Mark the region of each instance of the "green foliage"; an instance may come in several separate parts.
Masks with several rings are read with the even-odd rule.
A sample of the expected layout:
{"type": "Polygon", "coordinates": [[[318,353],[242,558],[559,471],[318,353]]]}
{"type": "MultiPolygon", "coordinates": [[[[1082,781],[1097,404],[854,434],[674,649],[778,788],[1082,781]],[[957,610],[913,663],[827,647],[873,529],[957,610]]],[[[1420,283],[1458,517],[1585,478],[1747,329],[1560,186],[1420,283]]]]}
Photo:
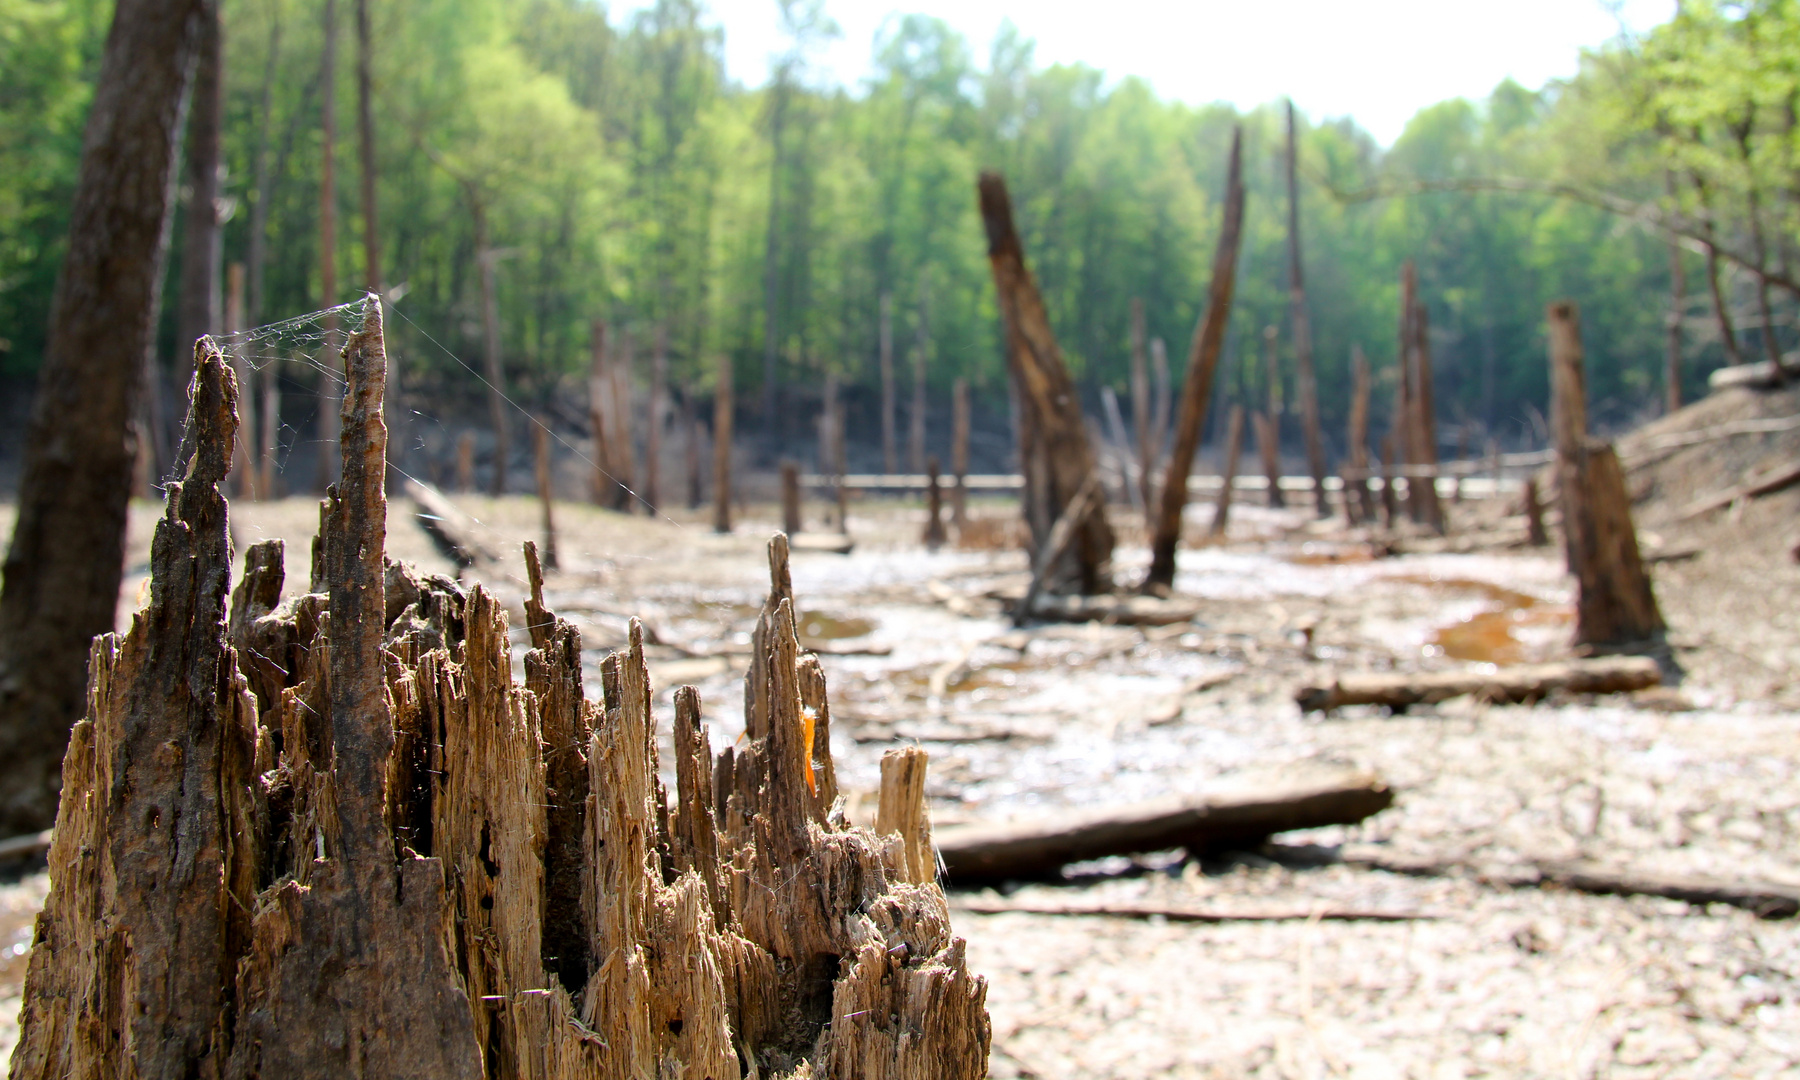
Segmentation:
{"type": "MultiPolygon", "coordinates": [[[[818,85],[808,58],[835,30],[816,1],[781,6],[790,44],[767,87],[735,86],[723,74],[722,39],[697,0],[664,0],[618,23],[592,0],[372,0],[384,278],[407,289],[400,310],[465,359],[481,352],[476,215],[495,250],[507,380],[513,393],[546,403],[585,369],[591,320],[610,320],[646,351],[658,324],[667,326],[676,384],[705,390],[717,355],[731,355],[751,401],[770,347],[781,383],[804,396],[831,370],[865,394],[873,384],[880,296],[892,295],[902,371],[923,323],[933,392],[964,375],[998,404],[1003,382],[996,311],[973,194],[977,171],[996,167],[1007,176],[1026,249],[1068,358],[1083,388],[1126,384],[1131,299],[1141,298],[1179,373],[1207,283],[1232,126],[1244,125],[1249,204],[1237,302],[1222,370],[1225,395],[1263,401],[1262,328],[1289,323],[1284,111],[1166,103],[1142,83],[1079,66],[1037,66],[1030,43],[1006,26],[982,63],[944,22],[916,14],[892,18],[873,44],[873,75],[851,90],[818,85]]],[[[1800,225],[1800,25],[1795,0],[1692,1],[1665,27],[1588,55],[1578,76],[1537,91],[1503,82],[1485,102],[1449,101],[1423,109],[1387,151],[1346,120],[1302,125],[1300,170],[1307,284],[1325,417],[1335,436],[1348,406],[1350,349],[1360,345],[1391,381],[1401,262],[1415,260],[1431,321],[1444,423],[1518,432],[1546,399],[1543,305],[1566,295],[1582,305],[1597,417],[1619,423],[1659,399],[1669,272],[1667,238],[1588,199],[1498,190],[1480,182],[1500,176],[1571,187],[1708,225],[1727,254],[1723,291],[1741,308],[1756,289],[1745,263],[1785,272],[1800,225]],[[1354,200],[1338,194],[1425,182],[1438,189],[1406,197],[1354,200]]],[[[341,296],[318,295],[322,0],[227,0],[229,262],[250,258],[253,225],[266,219],[265,322],[347,298],[362,278],[351,5],[341,4],[336,158],[341,296]]],[[[88,92],[109,9],[99,0],[0,0],[0,332],[8,371],[35,367],[67,213],[88,92]]],[[[474,406],[481,388],[466,371],[413,341],[406,377],[445,410],[474,406]]],[[[1689,237],[1689,378],[1721,359],[1689,237]]],[[[1738,313],[1753,335],[1792,333],[1738,313]]],[[[1775,304],[1791,319],[1794,297],[1777,289],[1775,304]]],[[[1377,423],[1392,394],[1378,382],[1377,423]]]]}

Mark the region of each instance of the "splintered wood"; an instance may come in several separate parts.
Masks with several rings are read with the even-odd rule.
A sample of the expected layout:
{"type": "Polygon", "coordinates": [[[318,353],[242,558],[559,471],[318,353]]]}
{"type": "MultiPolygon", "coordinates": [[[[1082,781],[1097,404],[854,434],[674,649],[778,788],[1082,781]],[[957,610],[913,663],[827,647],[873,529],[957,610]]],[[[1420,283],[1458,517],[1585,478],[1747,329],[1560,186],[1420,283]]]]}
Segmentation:
{"type": "Polygon", "coordinates": [[[845,823],[829,753],[830,712],[820,665],[797,645],[785,536],[771,542],[772,591],[754,637],[759,651],[746,692],[748,740],[714,758],[693,688],[674,695],[675,792],[664,791],[641,628],[634,620],[627,649],[604,660],[599,700],[584,696],[579,632],[544,607],[537,553],[529,550],[525,682],[513,681],[506,612],[489,592],[384,560],[382,329],[375,307],[346,349],[342,479],[323,503],[311,592],[282,601],[281,541],[254,545],[226,616],[230,565],[222,482],[234,447],[236,380],[215,347],[203,350],[178,482],[156,536],[151,600],[127,633],[95,640],[87,715],[71,740],[51,865],[53,887],[31,953],[14,1076],[429,1077],[983,1077],[990,1039],[985,980],[969,972],[933,869],[920,751],[899,751],[884,767],[878,831],[845,823]]]}

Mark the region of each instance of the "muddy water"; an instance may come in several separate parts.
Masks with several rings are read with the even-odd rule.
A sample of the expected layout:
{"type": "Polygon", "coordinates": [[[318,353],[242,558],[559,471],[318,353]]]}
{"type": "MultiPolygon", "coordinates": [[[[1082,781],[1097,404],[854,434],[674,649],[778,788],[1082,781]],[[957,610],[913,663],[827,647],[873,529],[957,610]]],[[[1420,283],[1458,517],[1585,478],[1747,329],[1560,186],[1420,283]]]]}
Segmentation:
{"type": "Polygon", "coordinates": [[[1562,650],[1572,626],[1573,612],[1569,605],[1549,603],[1532,594],[1486,581],[1400,575],[1389,580],[1413,584],[1445,596],[1477,597],[1486,607],[1432,633],[1431,645],[1449,659],[1505,665],[1541,661],[1562,650]]]}

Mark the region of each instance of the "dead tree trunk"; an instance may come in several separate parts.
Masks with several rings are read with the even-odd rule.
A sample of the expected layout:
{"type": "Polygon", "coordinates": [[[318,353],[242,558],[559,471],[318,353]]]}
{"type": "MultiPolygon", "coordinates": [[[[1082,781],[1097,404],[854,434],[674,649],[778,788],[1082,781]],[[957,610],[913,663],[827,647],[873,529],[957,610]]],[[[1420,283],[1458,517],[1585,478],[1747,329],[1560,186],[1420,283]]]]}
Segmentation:
{"type": "MultiPolygon", "coordinates": [[[[318,415],[319,419],[316,487],[322,492],[338,474],[340,391],[335,359],[339,338],[338,316],[332,308],[337,304],[336,229],[337,196],[335,178],[336,112],[336,54],[338,34],[336,0],[325,0],[323,15],[323,39],[320,74],[321,100],[321,153],[319,202],[321,307],[327,309],[323,328],[326,363],[319,372],[318,415]]],[[[477,252],[484,251],[483,225],[477,224],[477,252]]]]}
{"type": "Polygon", "coordinates": [[[217,3],[207,5],[188,114],[185,176],[188,199],[184,220],[177,340],[177,381],[184,389],[191,374],[194,342],[202,336],[219,334],[222,326],[221,295],[222,225],[220,212],[222,152],[221,146],[224,117],[224,70],[222,14],[217,3]]]}
{"type": "Polygon", "coordinates": [[[615,477],[616,466],[611,449],[614,440],[613,433],[612,382],[608,368],[608,328],[602,320],[594,319],[590,328],[589,415],[593,439],[593,459],[592,498],[595,505],[613,509],[619,509],[619,484],[615,477]]]}
{"type": "Polygon", "coordinates": [[[1347,436],[1349,463],[1345,478],[1346,487],[1344,497],[1347,517],[1355,524],[1371,523],[1376,519],[1370,484],[1370,462],[1368,450],[1368,416],[1372,379],[1369,364],[1359,345],[1352,349],[1353,391],[1347,436]]]}
{"type": "Polygon", "coordinates": [[[1539,547],[1548,545],[1549,540],[1544,521],[1542,502],[1536,477],[1531,475],[1525,479],[1523,496],[1525,513],[1527,520],[1527,542],[1530,546],[1539,547]]]}
{"type": "Polygon", "coordinates": [[[1224,470],[1221,475],[1222,484],[1209,532],[1210,537],[1221,539],[1226,536],[1230,511],[1234,495],[1235,479],[1238,472],[1244,423],[1244,411],[1241,404],[1234,404],[1230,412],[1224,446],[1225,454],[1224,470]]]}
{"type": "Polygon", "coordinates": [[[1382,492],[1383,514],[1386,528],[1391,531],[1398,525],[1399,512],[1396,488],[1396,472],[1395,463],[1398,432],[1391,429],[1382,444],[1383,481],[1382,492]]]}
{"type": "Polygon", "coordinates": [[[617,336],[617,348],[610,358],[609,371],[611,379],[610,402],[613,410],[610,427],[614,442],[609,454],[616,471],[616,509],[626,513],[632,512],[636,503],[635,490],[638,475],[631,410],[632,378],[635,359],[632,336],[622,330],[617,336]]]}
{"type": "Polygon", "coordinates": [[[1557,441],[1558,475],[1566,553],[1570,570],[1578,581],[1575,645],[1608,647],[1660,640],[1666,628],[1640,557],[1623,471],[1610,444],[1590,438],[1587,433],[1584,363],[1578,312],[1571,302],[1559,302],[1548,307],[1553,393],[1553,426],[1557,441]]]}
{"type": "Polygon", "coordinates": [[[934,455],[929,457],[926,462],[927,485],[926,492],[927,519],[922,537],[924,545],[930,550],[935,551],[942,546],[947,538],[942,518],[942,494],[940,484],[940,460],[934,455]]]}
{"type": "Polygon", "coordinates": [[[668,332],[666,323],[659,322],[656,327],[645,437],[645,459],[640,496],[647,514],[655,516],[660,505],[660,471],[666,388],[668,332]]]}
{"type": "Polygon", "coordinates": [[[457,491],[467,493],[475,490],[474,467],[474,445],[475,441],[473,433],[464,431],[459,437],[457,443],[456,472],[457,491]]]}
{"type": "Polygon", "coordinates": [[[1330,516],[1330,504],[1325,484],[1326,459],[1320,424],[1317,383],[1303,277],[1297,169],[1297,122],[1293,104],[1290,99],[1287,103],[1287,136],[1286,177],[1289,201],[1290,300],[1296,371],[1296,388],[1309,467],[1313,479],[1316,510],[1321,518],[1330,516]]]}
{"type": "Polygon", "coordinates": [[[715,532],[725,534],[731,531],[732,432],[734,407],[733,390],[733,371],[731,357],[727,353],[719,358],[715,388],[713,436],[714,444],[714,506],[713,527],[715,532]]]}
{"type": "Polygon", "coordinates": [[[884,471],[890,475],[896,473],[898,468],[896,446],[895,395],[893,360],[892,311],[891,294],[883,292],[880,297],[878,357],[881,400],[881,425],[884,471]]]}
{"type": "Polygon", "coordinates": [[[1192,342],[1173,449],[1161,487],[1160,506],[1152,532],[1152,561],[1144,582],[1145,591],[1166,590],[1172,586],[1188,481],[1200,442],[1214,374],[1228,319],[1234,290],[1237,255],[1241,239],[1245,194],[1241,173],[1241,129],[1235,129],[1229,162],[1220,239],[1215,255],[1207,305],[1192,342]]]}
{"type": "Polygon", "coordinates": [[[207,7],[197,0],[116,6],[88,112],[66,247],[52,300],[45,351],[26,432],[15,519],[0,594],[0,831],[13,836],[47,828],[55,816],[58,771],[72,726],[81,718],[90,640],[114,627],[124,559],[125,527],[136,459],[150,454],[152,432],[140,420],[167,243],[171,181],[178,160],[180,118],[207,7]]]}
{"type": "Polygon", "coordinates": [[[930,343],[928,320],[928,288],[922,281],[920,289],[920,305],[913,352],[913,386],[912,405],[909,417],[909,470],[916,473],[924,471],[926,451],[927,415],[927,368],[930,343]]]}
{"type": "Polygon", "coordinates": [[[1266,326],[1263,332],[1268,394],[1268,412],[1255,415],[1254,424],[1261,459],[1268,482],[1266,497],[1269,507],[1285,507],[1285,496],[1280,487],[1280,420],[1283,409],[1279,359],[1278,332],[1274,326],[1266,326]]]}
{"type": "Polygon", "coordinates": [[[960,536],[967,523],[967,482],[970,428],[970,406],[968,381],[960,377],[954,384],[953,401],[952,469],[955,481],[952,493],[952,524],[960,536]]]}
{"type": "MultiPolygon", "coordinates": [[[[1159,336],[1151,340],[1151,349],[1153,397],[1152,408],[1155,424],[1152,440],[1152,465],[1159,461],[1167,446],[1172,421],[1173,399],[1170,371],[1165,344],[1159,336]]],[[[1153,495],[1157,491],[1153,484],[1153,495]]]]}
{"type": "Polygon", "coordinates": [[[674,797],[663,789],[641,627],[633,620],[627,649],[603,661],[600,699],[584,695],[579,631],[544,608],[537,554],[528,544],[525,683],[513,682],[506,610],[488,593],[385,561],[379,321],[374,311],[349,346],[343,477],[322,509],[316,592],[281,603],[281,541],[254,546],[227,618],[229,554],[220,485],[232,447],[234,384],[217,351],[205,352],[184,457],[196,466],[173,485],[153,564],[154,597],[129,634],[95,641],[89,713],[71,742],[49,894],[30,959],[14,1077],[114,1076],[535,1078],[780,1075],[968,1080],[985,1075],[990,1034],[983,979],[969,972],[934,876],[921,751],[897,751],[883,766],[881,834],[831,816],[836,790],[825,679],[816,658],[799,651],[783,537],[771,544],[772,594],[759,623],[749,742],[713,758],[695,690],[676,691],[674,797]]]}
{"type": "Polygon", "coordinates": [[[1141,298],[1133,298],[1131,305],[1131,361],[1130,382],[1133,426],[1136,438],[1136,453],[1138,465],[1139,504],[1148,516],[1154,504],[1152,473],[1155,465],[1155,449],[1156,425],[1152,415],[1152,394],[1147,359],[1147,348],[1144,306],[1141,298]]]}
{"type": "Polygon", "coordinates": [[[1415,369],[1412,384],[1416,392],[1413,396],[1416,458],[1425,475],[1416,481],[1423,521],[1440,535],[1446,532],[1446,523],[1436,484],[1439,462],[1437,444],[1432,367],[1432,355],[1430,351],[1428,313],[1414,291],[1416,307],[1412,321],[1415,338],[1412,356],[1415,369]]]}
{"type": "Polygon", "coordinates": [[[689,510],[698,510],[703,503],[703,464],[702,431],[691,387],[681,393],[681,413],[684,432],[684,449],[687,483],[687,505],[689,510]]]}
{"type": "Polygon", "coordinates": [[[244,297],[245,274],[243,263],[234,263],[229,267],[225,314],[223,328],[230,342],[229,357],[241,394],[240,416],[244,437],[236,440],[232,468],[236,475],[234,488],[238,497],[252,502],[262,497],[257,482],[260,470],[253,377],[243,342],[237,338],[245,330],[244,297]]]}
{"type": "Polygon", "coordinates": [[[802,533],[802,502],[798,466],[789,460],[780,463],[780,475],[783,529],[790,537],[802,533]]]}
{"type": "Polygon", "coordinates": [[[541,418],[533,423],[535,479],[541,507],[542,555],[542,566],[553,572],[559,568],[553,512],[553,478],[551,453],[549,443],[549,430],[541,418]]]}
{"type": "MultiPolygon", "coordinates": [[[[1027,521],[1030,526],[1034,564],[1047,548],[1055,521],[1096,475],[1097,465],[1076,391],[1054,337],[1038,287],[1027,266],[1004,180],[996,173],[982,173],[979,182],[980,206],[988,241],[988,252],[1006,332],[1008,369],[1019,401],[1022,467],[1029,495],[1027,521]]],[[[1111,588],[1110,562],[1115,539],[1101,499],[1090,501],[1074,527],[1074,538],[1060,559],[1043,569],[1046,591],[1091,594],[1111,588]]]]}

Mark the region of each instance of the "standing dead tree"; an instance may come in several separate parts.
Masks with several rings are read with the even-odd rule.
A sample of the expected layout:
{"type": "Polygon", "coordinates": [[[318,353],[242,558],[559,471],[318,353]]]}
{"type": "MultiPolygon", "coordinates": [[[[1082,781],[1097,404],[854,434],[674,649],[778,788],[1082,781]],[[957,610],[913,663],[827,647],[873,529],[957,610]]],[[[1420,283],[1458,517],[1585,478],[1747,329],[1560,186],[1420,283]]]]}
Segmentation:
{"type": "Polygon", "coordinates": [[[1219,540],[1226,536],[1240,458],[1244,420],[1244,410],[1241,404],[1234,404],[1230,411],[1225,440],[1225,460],[1221,478],[1221,489],[1217,500],[1213,519],[1209,529],[1209,536],[1219,540]]]}
{"type": "Polygon", "coordinates": [[[181,104],[190,82],[207,5],[190,0],[179,3],[121,3],[115,7],[87,119],[66,247],[51,306],[45,352],[26,433],[14,524],[0,597],[0,832],[13,835],[45,829],[56,815],[58,769],[69,733],[84,709],[84,670],[92,637],[114,627],[124,561],[125,525],[136,460],[149,455],[153,439],[147,425],[134,425],[145,390],[166,247],[171,179],[178,157],[181,104]]]}
{"type": "Polygon", "coordinates": [[[1103,499],[1083,500],[1084,511],[1072,525],[1071,541],[1060,555],[1047,563],[1042,559],[1058,519],[1097,475],[1097,465],[1076,391],[1054,337],[1038,287],[1027,266],[1003,178],[998,173],[983,173],[978,182],[979,200],[988,242],[988,254],[1005,326],[1008,368],[1018,397],[1020,457],[1025,478],[1024,505],[1034,564],[1041,571],[1047,592],[1092,594],[1110,589],[1114,535],[1106,515],[1103,499]]]}
{"type": "Polygon", "coordinates": [[[374,307],[348,345],[342,478],[323,502],[313,592],[282,602],[282,542],[255,544],[232,602],[223,480],[235,431],[235,382],[217,350],[203,350],[183,455],[195,467],[173,485],[153,556],[153,598],[126,635],[95,640],[89,715],[75,730],[51,862],[53,883],[30,958],[14,1077],[115,1076],[518,1078],[803,1076],[973,1079],[985,1075],[990,1034],[983,980],[969,972],[934,873],[919,750],[894,751],[883,763],[880,832],[847,825],[838,813],[824,672],[798,645],[785,537],[771,543],[772,590],[758,625],[747,742],[713,757],[695,690],[675,693],[675,792],[664,790],[641,626],[632,621],[627,649],[603,660],[599,699],[584,695],[579,630],[545,609],[535,550],[528,544],[525,683],[512,680],[506,609],[488,592],[386,560],[380,325],[374,307]]]}
{"type": "Polygon", "coordinates": [[[1623,470],[1611,445],[1588,436],[1583,348],[1576,305],[1564,300],[1548,307],[1553,416],[1552,423],[1557,452],[1557,476],[1568,567],[1577,580],[1575,645],[1604,647],[1632,645],[1660,640],[1666,629],[1640,556],[1623,470]]]}
{"type": "Polygon", "coordinates": [[[953,426],[951,460],[954,483],[952,495],[952,523],[959,537],[967,522],[966,490],[969,461],[970,415],[969,388],[967,378],[957,378],[953,391],[953,426]]]}
{"type": "Polygon", "coordinates": [[[733,370],[732,360],[727,353],[719,357],[714,393],[714,417],[713,430],[714,452],[713,486],[714,504],[713,527],[715,532],[725,534],[731,531],[731,497],[734,403],[733,370]]]}
{"type": "Polygon", "coordinates": [[[1320,517],[1330,516],[1329,500],[1325,485],[1326,459],[1320,424],[1317,383],[1303,275],[1297,171],[1297,122],[1293,102],[1286,102],[1286,183],[1288,188],[1291,325],[1295,354],[1296,388],[1309,467],[1313,481],[1316,510],[1320,517]]]}
{"type": "Polygon", "coordinates": [[[1242,128],[1235,129],[1229,161],[1220,240],[1215,256],[1207,306],[1193,337],[1172,453],[1161,488],[1160,508],[1154,516],[1151,564],[1143,584],[1146,591],[1166,590],[1172,586],[1176,567],[1175,558],[1187,496],[1188,480],[1200,442],[1213,379],[1230,312],[1246,195],[1241,172],[1242,128]]]}
{"type": "Polygon", "coordinates": [[[1144,305],[1140,298],[1133,298],[1131,305],[1131,357],[1130,382],[1132,413],[1138,466],[1139,504],[1147,516],[1154,504],[1153,473],[1155,462],[1157,430],[1152,415],[1152,392],[1147,360],[1147,349],[1144,305]]]}
{"type": "Polygon", "coordinates": [[[1281,474],[1280,451],[1280,434],[1283,405],[1278,336],[1275,326],[1266,326],[1263,332],[1268,400],[1268,410],[1257,415],[1254,422],[1260,455],[1268,482],[1267,499],[1269,507],[1285,507],[1286,500],[1279,483],[1281,474]]]}
{"type": "Polygon", "coordinates": [[[1353,524],[1375,522],[1375,511],[1370,484],[1370,463],[1368,451],[1368,426],[1369,404],[1372,380],[1369,364],[1360,346],[1355,346],[1352,351],[1353,391],[1347,435],[1349,466],[1345,473],[1345,501],[1346,515],[1353,524]]]}
{"type": "Polygon", "coordinates": [[[533,438],[536,487],[541,509],[542,553],[542,566],[553,571],[559,568],[553,510],[554,491],[553,472],[553,460],[549,444],[550,432],[545,418],[536,418],[533,422],[533,438]]]}

